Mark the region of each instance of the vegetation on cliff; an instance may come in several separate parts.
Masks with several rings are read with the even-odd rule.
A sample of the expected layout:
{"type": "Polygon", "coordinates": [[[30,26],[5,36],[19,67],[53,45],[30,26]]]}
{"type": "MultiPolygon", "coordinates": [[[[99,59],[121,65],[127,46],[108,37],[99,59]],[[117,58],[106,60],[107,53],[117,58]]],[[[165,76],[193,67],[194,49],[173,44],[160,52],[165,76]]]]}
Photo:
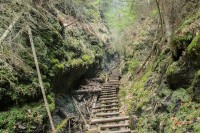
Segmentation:
{"type": "MultiPolygon", "coordinates": [[[[124,56],[121,62],[120,68],[123,75],[121,81],[122,85],[120,89],[121,107],[122,111],[130,115],[131,119],[131,127],[138,132],[200,132],[199,118],[200,114],[199,107],[199,75],[198,77],[199,69],[199,30],[199,1],[178,1],[171,3],[173,1],[169,0],[167,1],[149,1],[151,2],[146,4],[149,8],[146,8],[146,11],[138,10],[142,13],[136,15],[135,25],[131,26],[132,28],[127,29],[121,34],[120,43],[125,46],[122,52],[124,56]],[[173,14],[169,13],[173,10],[173,14]]],[[[141,0],[142,5],[144,6],[146,2],[141,0]]]]}
{"type": "Polygon", "coordinates": [[[107,29],[102,22],[101,19],[99,10],[96,10],[95,5],[89,2],[84,2],[79,0],[45,1],[6,0],[0,2],[0,15],[1,19],[0,34],[1,38],[0,39],[0,73],[1,77],[0,84],[0,103],[1,107],[0,112],[0,132],[39,132],[43,130],[43,124],[47,122],[46,113],[42,98],[42,94],[38,82],[38,80],[29,40],[27,28],[28,26],[32,29],[33,41],[35,46],[40,68],[49,106],[51,111],[55,111],[55,99],[59,94],[66,93],[73,88],[75,82],[90,69],[97,66],[100,68],[103,57],[103,47],[106,47],[108,39],[106,36],[108,33],[107,29]]]}
{"type": "MultiPolygon", "coordinates": [[[[33,39],[46,95],[57,131],[61,133],[68,120],[59,118],[57,114],[58,110],[64,110],[74,117],[79,115],[74,106],[70,92],[78,86],[80,79],[96,74],[100,70],[108,71],[114,67],[119,63],[118,67],[121,72],[121,84],[119,94],[121,105],[121,112],[129,115],[131,119],[131,128],[137,132],[142,133],[155,132],[178,132],[200,132],[200,86],[200,53],[200,4],[199,0],[121,0],[29,0],[1,0],[0,5],[0,76],[0,132],[41,132],[50,130],[48,119],[43,101],[31,48],[28,27],[32,30],[33,39]]],[[[83,127],[81,126],[82,122],[77,123],[73,122],[77,124],[74,128],[78,130],[83,127]]]]}

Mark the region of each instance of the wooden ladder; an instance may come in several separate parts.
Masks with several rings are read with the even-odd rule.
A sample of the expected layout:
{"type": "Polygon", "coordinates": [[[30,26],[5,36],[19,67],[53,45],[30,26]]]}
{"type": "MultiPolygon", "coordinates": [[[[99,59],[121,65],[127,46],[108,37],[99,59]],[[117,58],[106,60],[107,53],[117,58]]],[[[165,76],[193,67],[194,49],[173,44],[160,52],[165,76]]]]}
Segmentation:
{"type": "Polygon", "coordinates": [[[108,82],[103,84],[100,96],[99,96],[95,107],[92,108],[94,114],[90,122],[90,127],[96,127],[97,130],[90,129],[88,132],[89,133],[131,133],[131,131],[129,127],[129,117],[120,115],[119,108],[119,102],[117,94],[118,94],[119,82],[119,74],[117,71],[113,71],[109,78],[108,82]]]}

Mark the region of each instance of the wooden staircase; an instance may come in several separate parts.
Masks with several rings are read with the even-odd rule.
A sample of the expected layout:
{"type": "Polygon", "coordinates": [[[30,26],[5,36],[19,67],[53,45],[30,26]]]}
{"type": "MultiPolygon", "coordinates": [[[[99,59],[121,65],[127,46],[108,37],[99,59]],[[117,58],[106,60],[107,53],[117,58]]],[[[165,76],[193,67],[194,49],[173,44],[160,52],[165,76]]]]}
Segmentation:
{"type": "Polygon", "coordinates": [[[131,131],[129,127],[129,117],[120,115],[119,108],[119,102],[117,94],[118,94],[119,84],[119,74],[117,71],[113,71],[109,78],[108,82],[103,84],[102,87],[102,89],[100,95],[97,100],[96,106],[92,108],[93,116],[91,120],[90,121],[90,130],[87,132],[90,133],[131,133],[131,131]]]}

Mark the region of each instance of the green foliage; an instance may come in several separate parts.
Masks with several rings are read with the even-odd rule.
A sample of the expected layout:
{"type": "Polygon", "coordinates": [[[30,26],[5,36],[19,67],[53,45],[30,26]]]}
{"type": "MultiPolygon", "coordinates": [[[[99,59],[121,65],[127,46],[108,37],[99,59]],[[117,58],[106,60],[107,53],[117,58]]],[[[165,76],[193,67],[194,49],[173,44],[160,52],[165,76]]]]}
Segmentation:
{"type": "Polygon", "coordinates": [[[54,67],[55,72],[58,73],[63,71],[64,69],[64,64],[62,63],[58,63],[60,64],[56,64],[54,67]]]}
{"type": "Polygon", "coordinates": [[[62,121],[56,128],[56,132],[61,132],[64,127],[66,127],[67,123],[68,123],[69,119],[66,119],[62,121]]]}
{"type": "Polygon", "coordinates": [[[27,132],[31,132],[35,131],[33,129],[34,125],[36,126],[38,124],[42,124],[43,120],[43,118],[46,114],[45,108],[44,107],[42,103],[38,103],[36,104],[24,105],[22,108],[14,107],[9,110],[11,111],[5,112],[0,112],[0,128],[6,130],[8,131],[6,132],[13,132],[15,131],[15,127],[17,123],[26,123],[24,124],[28,127],[27,132]]]}
{"type": "Polygon", "coordinates": [[[195,37],[194,38],[191,43],[187,48],[187,52],[189,56],[191,59],[199,61],[200,59],[200,53],[199,55],[200,51],[200,34],[195,37]]]}
{"type": "Polygon", "coordinates": [[[200,77],[200,70],[198,70],[197,73],[198,77],[200,77]]]}
{"type": "Polygon", "coordinates": [[[57,59],[52,59],[51,62],[53,64],[58,64],[59,62],[59,60],[57,59]]]}
{"type": "Polygon", "coordinates": [[[200,123],[195,123],[194,126],[194,132],[198,133],[199,131],[200,133],[200,123]]]}
{"type": "Polygon", "coordinates": [[[189,95],[185,89],[181,88],[179,89],[174,91],[172,97],[173,102],[178,101],[176,100],[181,100],[182,102],[186,102],[190,100],[191,100],[191,96],[189,95]]]}
{"type": "Polygon", "coordinates": [[[200,12],[195,13],[197,14],[193,14],[185,18],[185,20],[183,20],[179,27],[178,31],[182,30],[182,29],[186,28],[191,24],[194,22],[195,22],[195,20],[199,19],[200,15],[200,12]]]}
{"type": "Polygon", "coordinates": [[[136,82],[133,80],[131,88],[129,93],[131,93],[133,95],[130,103],[128,108],[129,108],[130,111],[133,107],[132,106],[135,102],[135,110],[139,109],[144,108],[147,101],[149,100],[150,96],[151,93],[153,93],[149,90],[148,89],[144,90],[145,83],[147,82],[148,78],[150,78],[150,77],[152,73],[151,68],[149,67],[144,75],[137,80],[138,79],[134,79],[138,82],[136,82]],[[136,94],[138,95],[135,95],[136,94]]]}
{"type": "Polygon", "coordinates": [[[88,55],[84,55],[83,54],[82,59],[84,62],[89,62],[87,63],[92,64],[94,59],[93,58],[93,57],[88,55]]]}
{"type": "MultiPolygon", "coordinates": [[[[46,111],[41,101],[42,97],[34,62],[25,25],[29,25],[32,30],[33,38],[43,82],[47,96],[48,103],[51,111],[54,111],[55,107],[55,96],[51,92],[51,87],[61,83],[54,82],[55,77],[66,79],[66,77],[58,77],[64,73],[72,71],[78,72],[69,77],[69,81],[65,79],[63,89],[69,89],[67,85],[72,86],[73,82],[86,72],[90,66],[97,62],[101,61],[104,53],[103,48],[104,45],[99,38],[93,35],[87,30],[91,30],[93,32],[90,27],[91,23],[98,25],[100,21],[100,14],[96,7],[100,6],[101,0],[90,2],[86,1],[84,2],[79,0],[67,1],[68,0],[60,1],[54,1],[50,6],[45,2],[43,7],[37,5],[38,3],[34,1],[15,1],[9,0],[4,2],[5,7],[0,11],[1,17],[4,18],[0,26],[0,33],[3,34],[18,13],[22,11],[24,13],[14,27],[9,32],[8,36],[4,41],[0,49],[1,56],[0,63],[0,104],[2,108],[0,110],[0,132],[5,131],[10,133],[15,132],[15,123],[25,124],[28,128],[26,132],[34,132],[35,127],[41,126],[44,124],[43,120],[46,116],[46,111]],[[52,7],[55,7],[63,13],[57,15],[71,15],[71,18],[76,18],[81,20],[80,24],[71,25],[71,28],[63,28],[55,17],[52,7]],[[96,45],[92,46],[91,42],[96,39],[96,45]],[[7,110],[9,107],[9,111],[2,112],[3,110],[7,110]],[[9,45],[11,41],[13,48],[9,45]],[[25,104],[29,102],[29,106],[25,104]]],[[[97,27],[94,31],[98,33],[99,28],[97,27]]]]}
{"type": "Polygon", "coordinates": [[[140,65],[140,63],[136,60],[132,60],[127,62],[128,67],[128,71],[133,72],[137,71],[136,70],[140,65]]]}
{"type": "Polygon", "coordinates": [[[158,14],[158,9],[156,9],[158,8],[154,9],[150,12],[150,16],[153,17],[157,16],[158,14]]]}
{"type": "Polygon", "coordinates": [[[128,27],[129,26],[133,23],[136,18],[136,15],[135,14],[131,12],[132,3],[127,1],[109,1],[111,2],[106,4],[108,4],[108,9],[106,13],[104,14],[105,16],[106,22],[111,29],[114,29],[121,30],[128,27]]]}
{"type": "Polygon", "coordinates": [[[173,39],[173,43],[177,46],[179,47],[177,48],[184,48],[188,46],[189,45],[189,41],[190,43],[193,37],[194,36],[190,33],[188,33],[182,36],[175,36],[173,39]]]}
{"type": "Polygon", "coordinates": [[[177,62],[175,62],[172,64],[167,68],[166,75],[170,76],[171,75],[178,73],[179,70],[180,72],[180,67],[179,67],[177,62]]]}

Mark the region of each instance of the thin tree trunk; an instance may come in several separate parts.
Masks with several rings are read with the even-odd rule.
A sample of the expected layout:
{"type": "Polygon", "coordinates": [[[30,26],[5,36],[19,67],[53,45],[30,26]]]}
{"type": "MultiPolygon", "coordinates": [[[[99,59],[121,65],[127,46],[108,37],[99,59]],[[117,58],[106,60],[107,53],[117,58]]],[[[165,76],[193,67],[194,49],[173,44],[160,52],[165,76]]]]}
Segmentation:
{"type": "Polygon", "coordinates": [[[158,0],[155,0],[156,4],[158,9],[160,22],[161,26],[161,33],[163,36],[164,33],[164,29],[163,31],[164,27],[163,29],[163,23],[162,16],[159,3],[158,0]]]}
{"type": "Polygon", "coordinates": [[[45,105],[46,109],[49,119],[52,130],[53,133],[57,133],[56,132],[53,121],[50,111],[48,102],[47,101],[47,100],[43,84],[40,71],[39,67],[36,53],[33,41],[32,32],[30,27],[28,25],[27,29],[28,27],[28,32],[30,41],[33,54],[36,68],[39,81],[39,82],[41,89],[45,105]]]}
{"type": "Polygon", "coordinates": [[[164,13],[163,17],[165,22],[166,36],[167,40],[167,44],[170,45],[171,45],[171,40],[172,42],[171,38],[173,33],[172,30],[172,8],[173,4],[172,0],[162,0],[163,9],[164,13]]]}

